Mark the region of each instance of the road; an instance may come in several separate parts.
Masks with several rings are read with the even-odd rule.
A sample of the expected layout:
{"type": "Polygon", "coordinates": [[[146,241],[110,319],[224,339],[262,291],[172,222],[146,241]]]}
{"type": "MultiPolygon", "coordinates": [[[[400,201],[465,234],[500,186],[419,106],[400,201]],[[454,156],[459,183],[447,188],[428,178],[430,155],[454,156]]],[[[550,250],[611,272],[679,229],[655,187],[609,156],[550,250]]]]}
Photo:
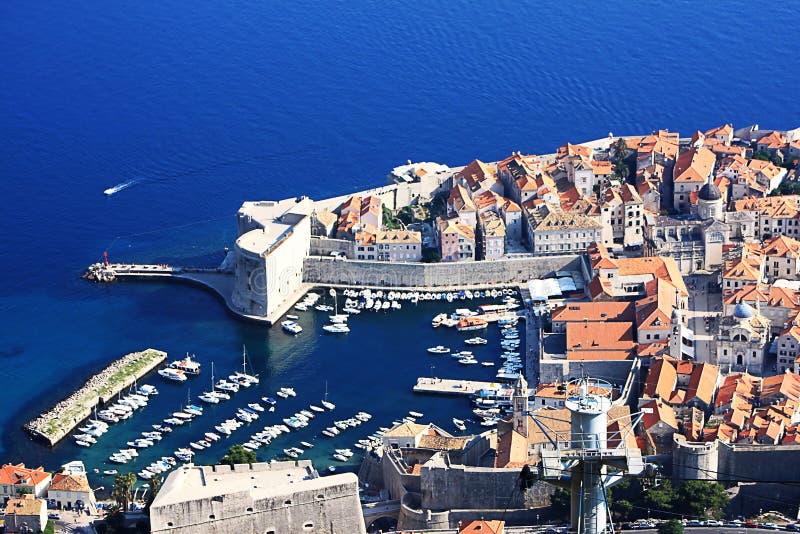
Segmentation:
{"type": "Polygon", "coordinates": [[[716,291],[717,281],[716,274],[695,274],[684,277],[689,291],[689,310],[686,316],[689,326],[695,333],[695,359],[699,362],[706,362],[715,363],[716,359],[715,348],[713,337],[717,330],[722,308],[722,294],[716,291]],[[706,325],[706,318],[709,318],[708,329],[706,325]]]}

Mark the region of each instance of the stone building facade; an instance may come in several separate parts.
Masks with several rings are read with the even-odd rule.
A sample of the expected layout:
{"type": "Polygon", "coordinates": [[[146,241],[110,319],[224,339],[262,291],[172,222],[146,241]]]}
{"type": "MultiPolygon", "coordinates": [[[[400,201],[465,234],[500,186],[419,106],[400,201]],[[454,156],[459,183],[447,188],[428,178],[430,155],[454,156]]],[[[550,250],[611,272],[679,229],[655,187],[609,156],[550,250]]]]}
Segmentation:
{"type": "Polygon", "coordinates": [[[184,466],[169,474],[150,509],[151,532],[175,534],[226,534],[232,532],[250,532],[262,534],[295,533],[336,534],[345,533],[362,534],[366,532],[359,499],[357,476],[350,473],[319,477],[309,461],[298,461],[229,466],[184,466]]]}

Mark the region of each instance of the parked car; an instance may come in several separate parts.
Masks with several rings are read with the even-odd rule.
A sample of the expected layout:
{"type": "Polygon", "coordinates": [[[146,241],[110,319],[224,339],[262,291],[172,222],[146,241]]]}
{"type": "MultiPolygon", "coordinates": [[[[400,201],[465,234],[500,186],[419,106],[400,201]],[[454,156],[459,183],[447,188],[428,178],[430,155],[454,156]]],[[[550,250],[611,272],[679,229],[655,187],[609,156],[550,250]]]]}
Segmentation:
{"type": "Polygon", "coordinates": [[[686,526],[693,527],[699,527],[704,526],[702,521],[698,520],[689,520],[686,525],[686,526]]]}
{"type": "Polygon", "coordinates": [[[743,524],[743,522],[738,520],[732,520],[725,523],[725,527],[740,528],[743,524]]]}
{"type": "Polygon", "coordinates": [[[61,518],[60,514],[59,513],[51,512],[52,513],[48,513],[48,518],[51,519],[56,520],[60,520],[61,518]]]}
{"type": "Polygon", "coordinates": [[[723,526],[723,522],[714,519],[710,519],[706,521],[705,522],[705,526],[712,527],[718,527],[723,526]]]}
{"type": "Polygon", "coordinates": [[[760,528],[772,530],[776,530],[778,529],[778,525],[772,522],[767,522],[760,525],[760,528]]]}
{"type": "Polygon", "coordinates": [[[784,526],[785,530],[793,532],[800,532],[800,524],[795,523],[793,524],[787,524],[784,526]]]}

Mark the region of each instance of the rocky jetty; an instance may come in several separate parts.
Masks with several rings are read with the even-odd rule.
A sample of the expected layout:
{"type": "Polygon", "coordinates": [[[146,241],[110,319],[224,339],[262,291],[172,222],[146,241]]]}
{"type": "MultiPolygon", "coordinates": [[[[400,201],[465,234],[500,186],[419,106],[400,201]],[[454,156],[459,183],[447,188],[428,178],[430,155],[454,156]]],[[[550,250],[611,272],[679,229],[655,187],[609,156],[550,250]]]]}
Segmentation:
{"type": "Polygon", "coordinates": [[[153,349],[147,349],[140,352],[130,353],[115,361],[98,373],[92,376],[77,390],[34,419],[25,424],[23,428],[36,438],[42,439],[52,446],[62,439],[91,414],[92,409],[99,404],[107,402],[119,392],[149,372],[166,359],[168,353],[153,349]]]}

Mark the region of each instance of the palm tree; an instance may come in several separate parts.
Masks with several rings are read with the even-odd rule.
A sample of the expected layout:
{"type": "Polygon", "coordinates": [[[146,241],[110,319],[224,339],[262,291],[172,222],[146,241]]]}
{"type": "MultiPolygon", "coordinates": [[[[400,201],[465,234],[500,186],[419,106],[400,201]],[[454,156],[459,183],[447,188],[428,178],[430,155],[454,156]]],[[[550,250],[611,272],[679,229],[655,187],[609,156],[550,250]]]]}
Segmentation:
{"type": "Polygon", "coordinates": [[[618,161],[626,159],[629,154],[630,150],[628,149],[626,141],[620,137],[613,145],[615,156],[618,161]]]}
{"type": "Polygon", "coordinates": [[[154,475],[148,481],[150,489],[150,493],[147,500],[146,508],[149,514],[149,509],[153,502],[160,489],[161,484],[162,480],[158,475],[154,475]]]}
{"type": "Polygon", "coordinates": [[[131,499],[131,490],[136,480],[135,474],[131,473],[120,473],[115,476],[114,485],[112,491],[112,496],[119,505],[123,511],[127,511],[130,499],[131,499]]]}

